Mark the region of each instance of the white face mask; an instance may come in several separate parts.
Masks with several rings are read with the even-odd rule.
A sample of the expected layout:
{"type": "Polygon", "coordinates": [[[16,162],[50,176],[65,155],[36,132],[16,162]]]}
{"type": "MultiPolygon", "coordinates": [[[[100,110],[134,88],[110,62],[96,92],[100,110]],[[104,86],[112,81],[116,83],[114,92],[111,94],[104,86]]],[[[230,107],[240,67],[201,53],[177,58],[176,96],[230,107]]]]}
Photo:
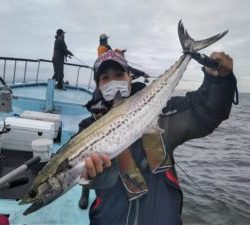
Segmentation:
{"type": "Polygon", "coordinates": [[[106,101],[110,101],[114,99],[118,91],[119,91],[122,97],[129,97],[130,94],[129,81],[119,81],[113,80],[103,85],[99,88],[103,96],[103,97],[106,101]]]}

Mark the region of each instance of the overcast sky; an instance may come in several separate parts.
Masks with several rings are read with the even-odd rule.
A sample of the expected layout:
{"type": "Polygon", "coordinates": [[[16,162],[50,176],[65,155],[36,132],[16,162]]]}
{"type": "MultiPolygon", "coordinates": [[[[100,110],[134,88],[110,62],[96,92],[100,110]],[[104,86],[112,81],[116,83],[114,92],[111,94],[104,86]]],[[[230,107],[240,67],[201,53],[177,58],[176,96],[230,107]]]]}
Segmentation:
{"type": "MultiPolygon", "coordinates": [[[[217,43],[201,51],[209,55],[213,51],[224,51],[234,58],[234,71],[237,77],[239,92],[250,92],[250,12],[250,0],[212,0],[208,1],[190,0],[98,0],[0,0],[0,56],[39,59],[37,58],[51,59],[53,51],[54,38],[55,32],[59,27],[67,31],[65,39],[68,49],[72,51],[75,56],[91,66],[96,58],[99,34],[104,32],[110,37],[109,44],[114,48],[127,48],[126,56],[129,62],[137,64],[137,68],[143,70],[152,75],[160,75],[180,57],[182,50],[178,39],[177,30],[178,20],[182,20],[190,35],[195,39],[202,39],[229,29],[229,33],[217,43]]],[[[191,62],[178,87],[180,89],[194,89],[198,87],[202,78],[200,67],[197,63],[191,62]]],[[[79,63],[72,58],[71,63],[79,63]]]]}

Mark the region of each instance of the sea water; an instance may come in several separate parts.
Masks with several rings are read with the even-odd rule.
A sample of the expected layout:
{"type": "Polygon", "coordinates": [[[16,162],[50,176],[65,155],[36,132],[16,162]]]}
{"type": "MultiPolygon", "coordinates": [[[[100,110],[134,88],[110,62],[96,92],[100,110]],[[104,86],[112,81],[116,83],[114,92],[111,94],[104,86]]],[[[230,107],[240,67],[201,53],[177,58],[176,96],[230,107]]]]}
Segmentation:
{"type": "Polygon", "coordinates": [[[250,225],[250,93],[242,93],[239,97],[239,105],[233,105],[229,119],[225,121],[210,135],[204,138],[192,140],[175,149],[175,159],[177,163],[177,168],[184,196],[183,215],[183,223],[187,225],[199,225],[203,224],[210,225],[250,225]],[[179,165],[188,175],[186,175],[178,166],[179,165]]]}

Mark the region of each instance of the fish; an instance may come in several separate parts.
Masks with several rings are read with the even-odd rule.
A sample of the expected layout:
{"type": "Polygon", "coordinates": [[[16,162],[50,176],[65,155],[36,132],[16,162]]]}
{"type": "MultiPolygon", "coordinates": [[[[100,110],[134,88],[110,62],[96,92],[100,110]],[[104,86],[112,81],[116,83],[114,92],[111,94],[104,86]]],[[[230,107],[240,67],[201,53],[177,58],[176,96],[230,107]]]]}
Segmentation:
{"type": "Polygon", "coordinates": [[[32,213],[51,203],[69,190],[81,181],[81,176],[84,172],[85,168],[85,164],[84,159],[94,153],[99,153],[106,154],[112,159],[116,157],[144,134],[148,132],[153,132],[158,129],[157,121],[163,109],[166,105],[188,65],[192,57],[189,53],[196,52],[214,43],[226,35],[228,31],[223,32],[206,39],[196,41],[191,38],[180,19],[178,26],[178,35],[183,51],[183,53],[178,61],[150,84],[139,92],[132,96],[125,99],[122,103],[115,106],[106,114],[87,128],[75,136],[62,146],[58,153],[52,157],[35,178],[30,188],[21,200],[20,204],[32,204],[22,213],[25,215],[32,213]]]}

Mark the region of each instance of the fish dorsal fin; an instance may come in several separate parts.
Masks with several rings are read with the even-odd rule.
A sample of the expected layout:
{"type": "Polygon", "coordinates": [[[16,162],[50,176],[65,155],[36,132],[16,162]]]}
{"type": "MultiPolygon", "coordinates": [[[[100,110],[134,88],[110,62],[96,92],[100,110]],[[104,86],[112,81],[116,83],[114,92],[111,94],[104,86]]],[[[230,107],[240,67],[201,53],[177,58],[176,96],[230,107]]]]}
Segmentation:
{"type": "Polygon", "coordinates": [[[67,169],[70,169],[71,167],[70,163],[69,165],[69,161],[70,160],[66,159],[57,167],[56,173],[59,173],[67,169]]]}

